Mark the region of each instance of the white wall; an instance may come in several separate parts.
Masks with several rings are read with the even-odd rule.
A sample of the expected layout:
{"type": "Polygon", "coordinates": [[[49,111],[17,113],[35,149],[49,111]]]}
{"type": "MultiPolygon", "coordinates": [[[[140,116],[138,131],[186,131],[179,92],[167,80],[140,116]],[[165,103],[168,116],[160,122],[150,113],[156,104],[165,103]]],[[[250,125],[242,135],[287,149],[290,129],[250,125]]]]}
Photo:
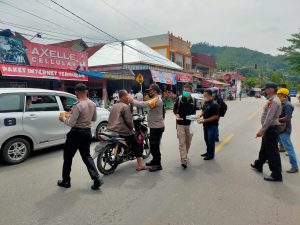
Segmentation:
{"type": "Polygon", "coordinates": [[[153,36],[141,38],[137,39],[142,42],[148,46],[151,47],[164,46],[169,45],[169,35],[167,34],[164,34],[160,35],[153,36]]]}

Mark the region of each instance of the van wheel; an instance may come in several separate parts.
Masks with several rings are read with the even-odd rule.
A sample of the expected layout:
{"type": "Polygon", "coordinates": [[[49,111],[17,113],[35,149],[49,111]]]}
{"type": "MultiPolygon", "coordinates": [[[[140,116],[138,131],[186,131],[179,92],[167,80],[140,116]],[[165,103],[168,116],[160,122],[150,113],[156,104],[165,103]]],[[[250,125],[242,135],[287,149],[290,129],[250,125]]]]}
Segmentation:
{"type": "Polygon", "coordinates": [[[3,161],[7,164],[12,165],[20,163],[26,160],[28,157],[30,153],[31,149],[29,142],[26,139],[22,138],[14,138],[5,143],[5,144],[1,153],[3,161]]]}

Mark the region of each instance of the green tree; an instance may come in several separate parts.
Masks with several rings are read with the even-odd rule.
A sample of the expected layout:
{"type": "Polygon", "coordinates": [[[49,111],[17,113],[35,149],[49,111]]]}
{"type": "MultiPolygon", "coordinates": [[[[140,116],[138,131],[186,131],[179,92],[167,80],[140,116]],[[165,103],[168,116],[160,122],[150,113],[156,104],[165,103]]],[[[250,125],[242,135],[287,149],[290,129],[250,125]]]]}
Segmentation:
{"type": "Polygon", "coordinates": [[[271,81],[275,83],[280,84],[282,81],[282,77],[281,73],[277,72],[273,72],[271,76],[271,81]]]}
{"type": "Polygon", "coordinates": [[[245,83],[243,84],[249,87],[255,87],[257,82],[257,79],[254,77],[247,77],[243,83],[245,83]]]}
{"type": "Polygon", "coordinates": [[[290,65],[293,70],[300,73],[300,32],[298,33],[292,34],[292,38],[286,40],[291,43],[291,45],[287,47],[282,47],[278,49],[283,52],[286,57],[286,58],[290,65]]]}

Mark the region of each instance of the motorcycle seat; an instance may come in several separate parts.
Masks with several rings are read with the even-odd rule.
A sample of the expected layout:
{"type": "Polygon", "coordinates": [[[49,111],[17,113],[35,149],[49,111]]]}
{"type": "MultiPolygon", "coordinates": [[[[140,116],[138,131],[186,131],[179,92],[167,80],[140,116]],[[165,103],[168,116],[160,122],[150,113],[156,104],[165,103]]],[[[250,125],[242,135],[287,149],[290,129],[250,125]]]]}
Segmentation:
{"type": "Polygon", "coordinates": [[[107,131],[100,134],[108,137],[111,138],[115,137],[119,137],[119,134],[115,132],[111,131],[107,131]]]}

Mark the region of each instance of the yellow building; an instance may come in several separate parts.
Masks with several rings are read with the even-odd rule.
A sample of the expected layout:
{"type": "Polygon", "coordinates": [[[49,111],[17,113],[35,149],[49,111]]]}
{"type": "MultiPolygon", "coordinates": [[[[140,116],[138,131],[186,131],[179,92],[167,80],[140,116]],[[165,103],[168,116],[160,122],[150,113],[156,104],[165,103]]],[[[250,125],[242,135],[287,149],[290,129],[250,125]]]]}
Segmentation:
{"type": "Polygon", "coordinates": [[[168,32],[167,34],[163,34],[159,35],[140,38],[139,40],[153,49],[163,56],[174,62],[183,68],[185,72],[187,72],[191,71],[191,63],[192,65],[191,56],[191,42],[183,40],[182,37],[176,36],[175,37],[172,33],[168,32]]]}

